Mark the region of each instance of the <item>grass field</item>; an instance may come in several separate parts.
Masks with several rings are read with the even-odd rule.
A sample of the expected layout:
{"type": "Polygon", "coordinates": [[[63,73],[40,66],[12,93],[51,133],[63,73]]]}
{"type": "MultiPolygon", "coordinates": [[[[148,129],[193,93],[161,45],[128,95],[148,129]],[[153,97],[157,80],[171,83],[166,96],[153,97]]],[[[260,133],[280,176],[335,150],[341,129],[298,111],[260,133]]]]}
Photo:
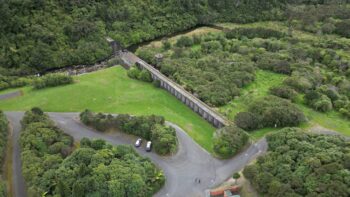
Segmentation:
{"type": "Polygon", "coordinates": [[[33,90],[29,87],[23,88],[24,95],[10,100],[0,101],[0,109],[6,111],[22,111],[27,110],[35,106],[41,107],[44,111],[55,112],[79,112],[87,108],[96,112],[119,113],[127,113],[135,115],[143,115],[154,114],[164,116],[167,120],[175,123],[185,130],[192,138],[208,151],[212,153],[212,139],[215,129],[208,123],[190,109],[164,90],[154,87],[151,83],[146,83],[128,78],[125,70],[121,67],[113,67],[107,69],[88,74],[82,75],[75,78],[76,83],[71,85],[40,90],[33,90]]]}

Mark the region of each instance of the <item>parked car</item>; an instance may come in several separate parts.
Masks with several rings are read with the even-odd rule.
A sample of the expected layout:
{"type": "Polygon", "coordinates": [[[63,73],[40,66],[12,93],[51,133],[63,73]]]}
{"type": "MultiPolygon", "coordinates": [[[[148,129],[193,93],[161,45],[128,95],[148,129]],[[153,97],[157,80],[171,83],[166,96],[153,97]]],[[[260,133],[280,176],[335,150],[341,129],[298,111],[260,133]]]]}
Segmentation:
{"type": "Polygon", "coordinates": [[[152,147],[152,142],[150,141],[148,141],[146,147],[146,151],[149,152],[151,151],[152,147]]]}
{"type": "Polygon", "coordinates": [[[135,147],[140,147],[142,143],[142,139],[140,138],[138,138],[135,143],[135,147]]]}

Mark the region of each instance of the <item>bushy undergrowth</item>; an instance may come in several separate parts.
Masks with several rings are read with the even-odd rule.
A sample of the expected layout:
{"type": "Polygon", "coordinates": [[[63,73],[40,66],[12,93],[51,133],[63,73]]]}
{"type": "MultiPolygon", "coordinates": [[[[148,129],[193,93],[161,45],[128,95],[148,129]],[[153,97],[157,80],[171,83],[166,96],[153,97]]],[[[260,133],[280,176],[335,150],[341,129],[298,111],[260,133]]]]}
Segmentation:
{"type": "Polygon", "coordinates": [[[53,87],[63,85],[70,84],[74,82],[73,77],[68,75],[60,74],[48,74],[35,80],[33,84],[34,89],[41,89],[49,87],[53,87]]]}

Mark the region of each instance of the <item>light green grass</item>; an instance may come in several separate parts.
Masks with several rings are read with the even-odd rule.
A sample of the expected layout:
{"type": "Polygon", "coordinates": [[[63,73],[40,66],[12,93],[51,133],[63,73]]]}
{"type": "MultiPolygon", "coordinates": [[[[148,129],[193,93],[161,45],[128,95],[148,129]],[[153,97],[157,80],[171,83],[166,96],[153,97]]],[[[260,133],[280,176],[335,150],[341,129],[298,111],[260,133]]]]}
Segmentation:
{"type": "Polygon", "coordinates": [[[151,84],[142,82],[128,78],[125,70],[120,66],[111,68],[80,76],[75,78],[76,83],[70,85],[40,90],[33,90],[29,87],[23,88],[24,96],[4,101],[0,101],[0,109],[7,111],[22,111],[27,110],[35,106],[41,107],[44,111],[55,112],[79,112],[88,108],[95,112],[118,113],[127,113],[135,115],[145,115],[154,114],[164,116],[167,120],[175,123],[185,130],[190,136],[204,148],[212,153],[212,140],[214,129],[212,126],[166,91],[155,87],[151,84]]]}

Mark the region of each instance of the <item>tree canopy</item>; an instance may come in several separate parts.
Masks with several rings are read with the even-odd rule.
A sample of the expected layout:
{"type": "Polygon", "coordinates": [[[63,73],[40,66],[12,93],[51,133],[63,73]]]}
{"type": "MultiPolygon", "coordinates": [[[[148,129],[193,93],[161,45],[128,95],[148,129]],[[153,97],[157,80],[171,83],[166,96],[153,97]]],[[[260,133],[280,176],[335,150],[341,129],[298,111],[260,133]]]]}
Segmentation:
{"type": "Polygon", "coordinates": [[[321,135],[317,134],[307,133],[297,128],[285,128],[278,132],[267,136],[268,146],[268,153],[258,158],[256,163],[245,168],[243,172],[244,176],[249,179],[255,189],[263,196],[343,196],[345,197],[350,195],[350,170],[350,148],[349,143],[343,137],[339,136],[321,135]]]}
{"type": "Polygon", "coordinates": [[[33,196],[114,196],[126,197],[151,196],[163,186],[165,178],[161,170],[156,167],[150,160],[139,156],[133,148],[129,146],[113,146],[100,139],[92,140],[84,138],[80,141],[80,146],[74,147],[73,142],[73,138],[54,125],[52,120],[38,108],[26,112],[22,121],[23,130],[20,137],[22,164],[22,169],[24,177],[28,186],[28,195],[33,196]]]}

